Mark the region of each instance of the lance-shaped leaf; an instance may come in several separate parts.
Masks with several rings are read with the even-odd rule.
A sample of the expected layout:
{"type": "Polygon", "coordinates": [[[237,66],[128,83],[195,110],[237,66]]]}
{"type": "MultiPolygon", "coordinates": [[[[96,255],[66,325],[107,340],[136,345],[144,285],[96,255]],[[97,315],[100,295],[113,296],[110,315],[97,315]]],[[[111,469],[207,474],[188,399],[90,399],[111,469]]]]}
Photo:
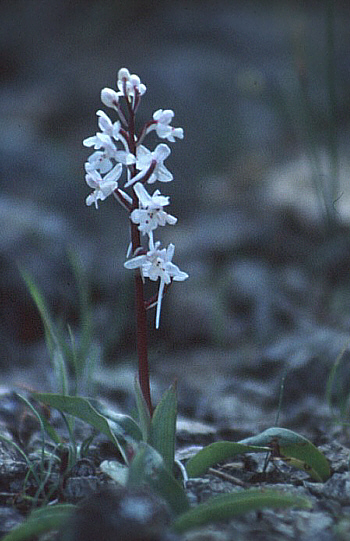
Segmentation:
{"type": "Polygon", "coordinates": [[[255,510],[259,510],[265,508],[282,508],[294,506],[310,509],[312,506],[310,501],[305,498],[292,494],[273,490],[261,490],[251,489],[229,494],[220,495],[212,498],[206,502],[199,505],[176,517],[172,525],[172,529],[178,533],[181,533],[189,530],[209,523],[227,520],[237,515],[243,514],[255,510]]]}
{"type": "Polygon", "coordinates": [[[239,443],[227,441],[219,441],[205,447],[190,459],[186,464],[187,473],[189,477],[198,477],[205,474],[210,467],[222,461],[240,454],[251,452],[263,452],[269,451],[269,447],[254,445],[244,445],[243,443],[239,443]]]}
{"type": "Polygon", "coordinates": [[[150,434],[150,445],[160,453],[168,470],[172,472],[173,468],[175,451],[175,441],[176,427],[177,407],[176,384],[175,382],[163,395],[161,400],[158,404],[152,416],[150,434]]]}
{"type": "Polygon", "coordinates": [[[255,436],[241,440],[241,444],[249,445],[266,446],[270,448],[272,455],[308,473],[314,480],[322,482],[326,481],[330,476],[330,466],[325,456],[306,438],[290,430],[277,427],[272,427],[255,436]]]}
{"type": "Polygon", "coordinates": [[[72,415],[86,422],[105,435],[118,447],[126,463],[136,450],[139,442],[143,438],[140,429],[133,419],[129,416],[121,414],[113,414],[113,421],[100,413],[92,405],[88,399],[74,396],[66,396],[58,394],[48,393],[33,393],[34,398],[67,414],[72,415]]]}
{"type": "Polygon", "coordinates": [[[25,541],[54,530],[57,530],[64,524],[74,511],[75,506],[70,504],[57,504],[59,505],[49,506],[33,511],[25,522],[21,524],[2,538],[2,541],[25,541]]]}

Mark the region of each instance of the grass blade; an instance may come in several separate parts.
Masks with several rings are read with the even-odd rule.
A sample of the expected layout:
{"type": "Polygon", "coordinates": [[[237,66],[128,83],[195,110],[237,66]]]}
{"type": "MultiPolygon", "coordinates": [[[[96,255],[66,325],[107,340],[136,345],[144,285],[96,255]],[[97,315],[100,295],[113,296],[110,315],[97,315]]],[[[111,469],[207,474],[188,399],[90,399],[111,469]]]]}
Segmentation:
{"type": "Polygon", "coordinates": [[[92,339],[92,323],[91,310],[89,296],[89,289],[87,280],[81,264],[78,257],[72,248],[68,253],[78,291],[80,314],[80,323],[81,337],[78,349],[75,354],[75,358],[73,358],[74,367],[78,381],[83,377],[86,366],[86,360],[90,352],[92,339]]]}
{"type": "Polygon", "coordinates": [[[67,360],[64,352],[66,347],[64,341],[60,335],[51,317],[44,298],[41,292],[30,275],[25,271],[21,270],[21,273],[24,280],[42,319],[44,325],[46,342],[57,380],[61,383],[61,390],[65,395],[68,391],[68,380],[66,362],[67,360]]]}

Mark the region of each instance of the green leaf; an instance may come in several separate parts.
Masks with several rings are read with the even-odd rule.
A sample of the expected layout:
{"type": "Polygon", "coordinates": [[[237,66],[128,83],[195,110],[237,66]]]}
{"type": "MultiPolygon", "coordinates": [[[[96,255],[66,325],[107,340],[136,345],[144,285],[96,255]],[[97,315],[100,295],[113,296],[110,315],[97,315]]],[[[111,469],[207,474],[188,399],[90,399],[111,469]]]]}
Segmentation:
{"type": "Polygon", "coordinates": [[[163,458],[165,464],[169,471],[172,472],[174,463],[175,447],[176,422],[177,412],[177,404],[176,383],[174,383],[163,395],[153,414],[151,422],[150,441],[151,446],[159,452],[163,458]]]}
{"type": "Polygon", "coordinates": [[[58,504],[53,506],[49,506],[33,511],[25,522],[21,524],[2,538],[2,541],[20,541],[31,540],[34,536],[38,536],[52,530],[58,530],[71,515],[76,506],[69,504],[58,504]]]}
{"type": "Polygon", "coordinates": [[[121,414],[114,414],[112,421],[96,410],[97,402],[94,403],[95,407],[92,406],[91,401],[85,398],[73,396],[64,396],[59,394],[45,393],[33,393],[34,398],[67,414],[75,416],[89,424],[108,437],[119,449],[126,463],[128,463],[129,457],[135,451],[142,436],[140,429],[133,419],[129,416],[121,414]]]}
{"type": "Polygon", "coordinates": [[[206,473],[210,467],[222,461],[233,457],[238,454],[242,454],[248,452],[263,452],[269,451],[269,447],[253,445],[245,445],[241,443],[226,441],[220,441],[209,445],[204,448],[191,458],[186,464],[186,469],[189,477],[198,477],[206,473]]]}
{"type": "Polygon", "coordinates": [[[348,397],[346,392],[344,397],[344,392],[342,383],[344,379],[340,370],[341,364],[348,361],[344,356],[349,346],[349,342],[347,342],[342,349],[336,359],[333,365],[328,378],[326,386],[326,397],[330,411],[335,418],[337,417],[335,410],[338,408],[339,412],[338,416],[338,420],[342,420],[346,415],[348,397]],[[336,399],[335,403],[333,399],[333,394],[336,399]]]}
{"type": "Polygon", "coordinates": [[[253,489],[249,490],[245,490],[234,493],[221,495],[213,498],[195,507],[175,518],[171,528],[178,533],[181,533],[200,526],[217,521],[225,521],[237,515],[243,514],[248,512],[265,508],[281,508],[295,506],[310,509],[312,506],[310,501],[305,498],[291,494],[273,490],[260,490],[253,489]]]}
{"type": "Polygon", "coordinates": [[[74,274],[77,286],[79,297],[80,319],[80,326],[81,334],[78,351],[75,359],[73,359],[77,379],[81,378],[83,374],[87,357],[91,346],[92,326],[91,307],[90,307],[88,282],[81,263],[76,253],[73,249],[70,249],[68,253],[69,258],[74,274]]]}
{"type": "Polygon", "coordinates": [[[185,493],[182,487],[169,471],[165,465],[162,456],[148,444],[141,442],[138,451],[133,459],[129,468],[129,473],[127,485],[131,487],[147,485],[153,490],[166,500],[176,516],[188,510],[189,504],[185,493]]]}
{"type": "Polygon", "coordinates": [[[134,386],[136,399],[136,403],[139,420],[139,424],[141,429],[142,434],[142,438],[144,442],[149,443],[150,435],[151,418],[150,413],[148,407],[141,390],[139,380],[137,376],[135,376],[134,386]]]}
{"type": "Polygon", "coordinates": [[[247,445],[260,445],[269,447],[274,457],[280,458],[294,466],[307,472],[314,480],[322,482],[326,481],[330,476],[330,469],[329,464],[325,456],[306,438],[290,430],[278,427],[274,427],[266,430],[260,434],[243,440],[240,443],[247,445]]]}

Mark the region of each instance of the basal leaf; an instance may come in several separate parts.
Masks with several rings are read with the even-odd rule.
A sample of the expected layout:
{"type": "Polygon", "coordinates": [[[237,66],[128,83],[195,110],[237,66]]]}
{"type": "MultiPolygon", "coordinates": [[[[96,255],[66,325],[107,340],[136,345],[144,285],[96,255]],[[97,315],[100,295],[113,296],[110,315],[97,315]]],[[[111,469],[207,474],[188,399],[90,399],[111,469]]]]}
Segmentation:
{"type": "Polygon", "coordinates": [[[186,463],[186,469],[189,477],[198,477],[206,473],[210,467],[222,461],[235,456],[235,455],[250,452],[258,452],[269,451],[269,448],[264,446],[244,445],[243,443],[239,443],[227,441],[219,441],[205,447],[201,450],[186,463]]]}
{"type": "Polygon", "coordinates": [[[48,393],[33,393],[33,396],[38,400],[63,412],[74,416],[86,422],[108,437],[119,449],[127,464],[129,456],[135,452],[139,441],[143,438],[138,426],[131,417],[121,414],[115,414],[113,421],[107,418],[93,407],[89,400],[85,398],[74,396],[66,396],[58,394],[48,393]]]}
{"type": "Polygon", "coordinates": [[[33,511],[25,522],[24,522],[2,538],[2,541],[20,541],[31,540],[35,537],[53,530],[58,530],[67,520],[71,515],[76,506],[69,504],[58,504],[53,506],[49,506],[33,511]]]}
{"type": "Polygon", "coordinates": [[[165,465],[171,473],[173,469],[175,450],[176,418],[177,416],[177,407],[176,384],[173,384],[163,395],[153,414],[151,422],[150,439],[150,445],[159,452],[163,458],[165,465]]]}
{"type": "Polygon", "coordinates": [[[189,530],[209,523],[227,520],[237,515],[243,514],[248,512],[265,508],[283,508],[293,506],[310,509],[312,506],[310,501],[305,498],[291,494],[273,490],[262,490],[250,489],[228,494],[221,495],[213,498],[204,503],[192,508],[175,519],[172,525],[173,530],[178,533],[182,533],[189,530]]]}
{"type": "Polygon", "coordinates": [[[129,473],[127,485],[132,487],[137,486],[147,485],[167,501],[173,512],[177,515],[188,510],[189,506],[186,495],[181,485],[173,476],[165,465],[163,458],[156,450],[146,443],[142,442],[139,446],[139,449],[132,461],[129,468],[129,473]]]}
{"type": "Polygon", "coordinates": [[[260,434],[243,440],[239,443],[247,445],[260,445],[269,447],[274,457],[280,458],[294,466],[307,472],[315,481],[326,481],[330,476],[330,469],[328,461],[321,451],[306,438],[290,430],[284,428],[274,427],[266,430],[260,434]]]}

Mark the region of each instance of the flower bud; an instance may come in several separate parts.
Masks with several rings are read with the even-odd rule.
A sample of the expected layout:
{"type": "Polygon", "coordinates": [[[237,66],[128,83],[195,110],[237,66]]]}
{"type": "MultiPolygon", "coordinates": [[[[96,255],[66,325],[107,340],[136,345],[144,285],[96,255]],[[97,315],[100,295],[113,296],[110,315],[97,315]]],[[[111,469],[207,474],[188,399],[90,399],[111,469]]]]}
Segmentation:
{"type": "Polygon", "coordinates": [[[104,88],[101,92],[101,99],[102,103],[108,107],[115,108],[117,111],[119,98],[117,92],[112,89],[108,88],[104,88]]]}
{"type": "Polygon", "coordinates": [[[121,80],[125,78],[128,81],[130,78],[130,73],[128,69],[126,68],[121,68],[118,72],[118,81],[123,81],[121,80]]]}

